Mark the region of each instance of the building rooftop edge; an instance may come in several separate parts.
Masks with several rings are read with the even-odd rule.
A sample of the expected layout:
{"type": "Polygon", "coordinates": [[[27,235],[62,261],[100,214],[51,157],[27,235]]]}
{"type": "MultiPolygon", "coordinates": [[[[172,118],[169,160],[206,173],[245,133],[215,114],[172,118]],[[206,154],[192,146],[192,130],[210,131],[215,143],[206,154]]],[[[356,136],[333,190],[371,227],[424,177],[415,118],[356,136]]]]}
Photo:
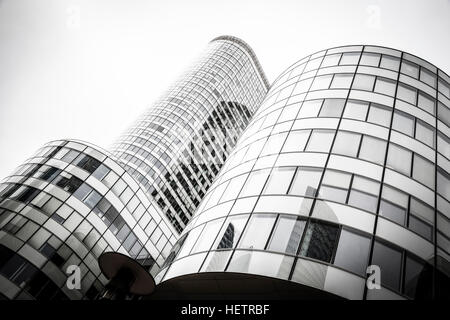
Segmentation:
{"type": "Polygon", "coordinates": [[[241,39],[234,36],[227,35],[223,35],[215,38],[210,41],[211,42],[222,40],[234,42],[246,49],[252,58],[261,77],[267,90],[270,88],[270,84],[260,63],[254,51],[246,42],[241,39]]]}

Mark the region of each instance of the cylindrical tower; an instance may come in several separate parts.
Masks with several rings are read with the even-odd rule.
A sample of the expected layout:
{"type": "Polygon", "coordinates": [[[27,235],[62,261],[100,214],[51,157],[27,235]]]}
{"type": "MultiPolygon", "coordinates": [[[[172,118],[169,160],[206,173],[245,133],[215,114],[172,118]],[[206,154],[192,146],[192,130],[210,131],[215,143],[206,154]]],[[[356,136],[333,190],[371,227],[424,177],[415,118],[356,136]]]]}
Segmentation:
{"type": "Polygon", "coordinates": [[[268,83],[253,50],[242,40],[229,36],[215,38],[204,53],[157,102],[152,105],[118,141],[113,147],[113,154],[118,157],[123,167],[144,186],[179,232],[184,228],[207,191],[240,136],[267,93],[268,83]]]}
{"type": "Polygon", "coordinates": [[[317,52],[295,63],[278,77],[188,226],[183,233],[158,277],[159,285],[155,297],[201,295],[207,288],[222,297],[248,292],[254,296],[261,292],[269,296],[302,297],[364,299],[414,299],[450,296],[450,77],[431,64],[411,54],[383,47],[367,46],[345,46],[317,52]],[[182,290],[176,290],[178,283],[183,283],[182,290]]]}

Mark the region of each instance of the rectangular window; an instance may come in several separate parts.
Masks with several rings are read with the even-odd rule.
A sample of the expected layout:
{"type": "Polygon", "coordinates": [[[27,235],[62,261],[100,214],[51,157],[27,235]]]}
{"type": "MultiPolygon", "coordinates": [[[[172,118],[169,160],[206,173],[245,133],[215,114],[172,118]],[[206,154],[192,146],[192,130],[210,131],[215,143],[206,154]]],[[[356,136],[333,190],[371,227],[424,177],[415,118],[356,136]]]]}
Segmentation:
{"type": "Polygon", "coordinates": [[[317,152],[324,152],[328,153],[330,150],[334,135],[334,131],[330,130],[313,130],[310,137],[307,147],[306,146],[306,151],[317,152]]]}
{"type": "Polygon", "coordinates": [[[375,92],[391,96],[394,96],[395,92],[395,82],[392,80],[386,78],[382,78],[378,77],[376,81],[375,88],[375,92]]]}
{"type": "Polygon", "coordinates": [[[310,101],[306,101],[303,103],[298,115],[298,118],[304,118],[317,117],[317,116],[322,105],[323,100],[308,100],[310,101]]]}
{"type": "Polygon", "coordinates": [[[350,132],[342,131],[338,131],[336,138],[334,143],[332,152],[336,154],[347,155],[345,156],[356,157],[359,148],[359,144],[361,139],[361,134],[358,134],[350,132]]]}
{"type": "Polygon", "coordinates": [[[295,171],[295,167],[281,167],[279,168],[274,168],[263,191],[264,194],[286,194],[288,190],[290,184],[295,171]]]}
{"type": "Polygon", "coordinates": [[[369,91],[373,91],[375,79],[375,76],[363,74],[356,74],[355,77],[352,87],[352,89],[364,90],[369,91]]]}
{"type": "Polygon", "coordinates": [[[351,52],[349,53],[343,53],[342,57],[339,64],[342,65],[357,65],[359,60],[359,58],[361,53],[357,52],[355,53],[351,52]]]}
{"type": "Polygon", "coordinates": [[[435,113],[435,101],[433,98],[426,94],[422,92],[419,93],[418,102],[418,107],[434,115],[435,113]]]}
{"type": "Polygon", "coordinates": [[[356,234],[343,229],[340,234],[339,241],[334,262],[335,265],[365,277],[368,260],[370,247],[370,238],[356,234]]]}
{"type": "Polygon", "coordinates": [[[395,111],[394,114],[393,123],[392,127],[396,130],[410,136],[414,136],[414,117],[411,116],[403,112],[399,111],[395,111]]]}
{"type": "Polygon", "coordinates": [[[286,138],[287,134],[288,133],[279,133],[281,134],[276,134],[269,137],[261,152],[260,157],[271,154],[278,154],[280,151],[286,138]]]}
{"type": "Polygon", "coordinates": [[[241,240],[239,244],[239,248],[258,249],[264,249],[268,240],[271,231],[275,221],[276,217],[275,215],[267,214],[253,214],[251,217],[249,222],[245,229],[241,240]]]}
{"type": "Polygon", "coordinates": [[[382,285],[389,288],[399,291],[401,275],[402,256],[402,252],[396,249],[392,248],[377,241],[375,241],[374,247],[373,251],[372,264],[376,265],[380,267],[382,273],[381,280],[382,285]]]}
{"type": "Polygon", "coordinates": [[[241,192],[239,197],[242,197],[258,195],[261,193],[270,171],[269,169],[263,169],[265,170],[260,170],[251,172],[241,192]]]}
{"type": "Polygon", "coordinates": [[[373,123],[383,126],[388,127],[390,126],[391,114],[391,109],[388,108],[383,106],[372,103],[369,110],[369,113],[367,121],[373,123]]]}
{"type": "Polygon", "coordinates": [[[294,152],[303,151],[305,147],[311,132],[310,130],[303,130],[299,131],[291,131],[289,134],[288,138],[287,138],[283,147],[283,152],[294,152]]]}
{"type": "Polygon", "coordinates": [[[296,173],[291,187],[288,194],[296,195],[313,197],[315,194],[318,187],[322,171],[321,169],[311,168],[298,168],[296,173]]]}
{"type": "Polygon", "coordinates": [[[389,69],[394,71],[398,71],[399,69],[400,62],[399,58],[391,56],[385,55],[383,55],[381,60],[380,67],[383,68],[389,69]]]}
{"type": "Polygon", "coordinates": [[[404,60],[402,62],[401,69],[401,73],[405,74],[416,79],[418,79],[419,73],[419,67],[415,64],[411,62],[404,60]]]}
{"type": "Polygon", "coordinates": [[[380,54],[374,53],[363,53],[361,58],[360,65],[362,65],[378,67],[380,60],[381,57],[380,54]]]}
{"type": "Polygon", "coordinates": [[[319,76],[315,77],[310,89],[310,91],[328,89],[332,80],[332,76],[334,75],[325,75],[323,76],[319,76]]]}
{"type": "Polygon", "coordinates": [[[417,121],[416,132],[416,139],[424,143],[432,148],[434,148],[434,140],[435,142],[434,135],[434,128],[426,123],[418,119],[417,121]]]}
{"type": "Polygon", "coordinates": [[[240,215],[238,216],[234,216],[228,217],[217,237],[215,244],[213,245],[213,249],[231,249],[235,248],[238,241],[242,233],[249,216],[247,215],[240,215]]]}
{"type": "Polygon", "coordinates": [[[387,161],[387,167],[388,167],[406,175],[410,177],[411,169],[412,152],[408,150],[391,143],[389,146],[387,161]]]}
{"type": "Polygon", "coordinates": [[[308,226],[301,246],[300,255],[326,262],[330,262],[335,248],[339,232],[339,228],[335,225],[325,224],[315,222],[311,222],[308,226]]]}
{"type": "Polygon", "coordinates": [[[439,153],[440,153],[448,159],[450,160],[450,138],[447,137],[443,134],[439,132],[437,141],[438,149],[439,153]]]}
{"type": "Polygon", "coordinates": [[[319,117],[341,117],[345,102],[345,99],[325,99],[325,100],[320,111],[319,117]]]}
{"type": "Polygon", "coordinates": [[[331,54],[333,55],[328,55],[324,57],[323,62],[322,60],[321,68],[338,65],[339,61],[341,57],[341,54],[331,54]]]}
{"type": "Polygon", "coordinates": [[[379,187],[379,183],[375,181],[358,176],[355,176],[353,180],[352,186],[349,197],[348,204],[367,211],[375,213],[376,212],[378,195],[379,187]]]}
{"type": "Polygon", "coordinates": [[[224,219],[217,219],[207,223],[200,235],[191,252],[191,254],[198,252],[200,252],[210,250],[211,246],[213,243],[224,221],[224,219]]]}
{"type": "Polygon", "coordinates": [[[420,73],[420,80],[425,83],[434,88],[436,87],[436,75],[422,67],[420,73]]]}
{"type": "Polygon", "coordinates": [[[344,118],[356,119],[357,120],[365,121],[368,109],[368,103],[366,102],[349,100],[346,105],[344,113],[344,118]]]}
{"type": "Polygon", "coordinates": [[[397,223],[401,225],[405,225],[407,212],[408,202],[408,196],[404,193],[396,189],[390,187],[384,184],[382,194],[382,201],[381,199],[379,214],[384,217],[397,223]]]}
{"type": "Polygon", "coordinates": [[[352,82],[353,76],[353,74],[335,74],[332,82],[330,88],[342,89],[346,89],[350,88],[352,82]]]}
{"type": "Polygon", "coordinates": [[[287,216],[281,216],[278,220],[273,233],[267,249],[271,251],[275,251],[290,254],[296,254],[305,226],[306,222],[295,217],[287,216]]]}
{"type": "Polygon", "coordinates": [[[417,180],[428,187],[434,190],[434,186],[435,182],[434,177],[435,177],[434,172],[434,164],[431,162],[416,154],[414,154],[413,171],[413,178],[417,180]]]}
{"type": "Polygon", "coordinates": [[[416,96],[417,90],[409,86],[403,84],[399,84],[397,92],[397,98],[407,102],[411,104],[416,105],[416,96]]]}
{"type": "Polygon", "coordinates": [[[369,136],[365,135],[363,137],[359,155],[359,158],[373,162],[378,164],[383,165],[385,156],[387,142],[383,140],[369,136]]]}

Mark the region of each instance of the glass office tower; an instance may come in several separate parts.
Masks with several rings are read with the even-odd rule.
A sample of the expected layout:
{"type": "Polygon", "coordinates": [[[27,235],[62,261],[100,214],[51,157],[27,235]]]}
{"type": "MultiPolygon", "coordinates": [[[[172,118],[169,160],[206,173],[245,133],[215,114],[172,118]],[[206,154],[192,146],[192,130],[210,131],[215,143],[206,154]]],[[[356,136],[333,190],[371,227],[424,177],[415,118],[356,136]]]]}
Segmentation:
{"type": "Polygon", "coordinates": [[[101,273],[97,260],[102,253],[111,251],[120,253],[135,259],[153,275],[157,273],[176,242],[181,231],[202,199],[244,129],[267,93],[268,83],[254,53],[248,45],[235,37],[223,36],[213,40],[203,55],[158,102],[154,104],[114,146],[111,153],[86,142],[67,140],[50,142],[0,183],[0,299],[95,299],[109,281],[101,273]],[[70,266],[78,266],[80,271],[80,288],[69,289],[66,283],[68,276],[66,272],[70,266]]]}
{"type": "Polygon", "coordinates": [[[382,47],[366,46],[346,46],[322,51],[302,59],[283,72],[273,83],[268,94],[174,248],[162,271],[157,276],[156,298],[171,297],[239,296],[245,292],[254,298],[262,293],[269,297],[308,298],[393,299],[450,298],[450,77],[430,63],[408,53],[382,47]],[[366,282],[368,275],[375,276],[371,284],[377,284],[376,276],[381,276],[381,287],[368,289],[366,282]]]}
{"type": "Polygon", "coordinates": [[[146,188],[148,194],[152,196],[177,230],[181,232],[186,225],[245,128],[264,98],[269,86],[264,74],[252,49],[240,39],[228,36],[222,36],[213,40],[206,51],[178,81],[155,103],[136,122],[119,140],[113,147],[113,154],[118,157],[121,164],[130,174],[146,188]]]}

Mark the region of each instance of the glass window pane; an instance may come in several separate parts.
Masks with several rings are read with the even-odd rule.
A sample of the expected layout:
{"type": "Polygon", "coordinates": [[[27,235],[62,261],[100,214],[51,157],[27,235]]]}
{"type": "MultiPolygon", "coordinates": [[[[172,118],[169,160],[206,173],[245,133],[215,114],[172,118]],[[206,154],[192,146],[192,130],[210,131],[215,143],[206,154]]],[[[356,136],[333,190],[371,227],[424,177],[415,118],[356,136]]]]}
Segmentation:
{"type": "Polygon", "coordinates": [[[248,175],[244,174],[239,176],[232,179],[231,180],[222,196],[222,197],[219,202],[224,202],[233,199],[235,199],[239,193],[239,192],[242,187],[247,176],[248,175]]]}
{"type": "Polygon", "coordinates": [[[321,117],[341,117],[342,111],[345,103],[345,99],[325,99],[319,115],[321,117]]]}
{"type": "Polygon", "coordinates": [[[425,83],[429,85],[434,88],[436,87],[436,75],[433,73],[429,71],[424,68],[421,68],[420,75],[420,80],[425,83]]]}
{"type": "Polygon", "coordinates": [[[441,133],[439,133],[438,136],[438,142],[437,140],[438,147],[438,151],[448,159],[450,159],[450,139],[441,133]]]}
{"type": "Polygon", "coordinates": [[[361,58],[360,65],[362,65],[373,66],[378,67],[380,59],[380,54],[374,53],[363,53],[361,58]]]}
{"type": "Polygon", "coordinates": [[[241,192],[239,197],[251,196],[260,194],[263,188],[269,174],[270,170],[269,169],[265,169],[263,170],[253,171],[249,176],[241,192]]]}
{"type": "Polygon", "coordinates": [[[290,152],[303,151],[305,147],[309,137],[311,131],[309,130],[302,130],[300,131],[292,131],[290,132],[288,137],[286,140],[282,150],[284,152],[290,152]]]}
{"type": "Polygon", "coordinates": [[[433,236],[433,227],[421,219],[418,218],[412,215],[410,215],[409,220],[409,229],[413,231],[422,236],[431,242],[432,242],[433,236]]]}
{"type": "Polygon", "coordinates": [[[434,224],[434,209],[426,204],[420,201],[413,197],[411,197],[410,206],[410,214],[417,216],[415,217],[419,217],[423,220],[432,225],[434,224]]]}
{"type": "Polygon", "coordinates": [[[394,96],[395,92],[395,82],[389,79],[383,78],[377,78],[375,86],[375,92],[376,92],[384,94],[391,96],[394,96]]]}
{"type": "Polygon", "coordinates": [[[384,217],[393,221],[401,225],[405,225],[407,212],[408,202],[408,195],[396,189],[390,187],[384,184],[382,194],[382,200],[380,206],[379,214],[384,217]]]}
{"type": "Polygon", "coordinates": [[[401,84],[399,84],[397,94],[397,98],[405,101],[411,104],[416,105],[416,91],[414,88],[401,84]]]}
{"type": "Polygon", "coordinates": [[[427,160],[416,154],[414,154],[413,171],[413,178],[424,184],[430,188],[434,190],[434,186],[435,182],[434,177],[435,177],[434,172],[434,164],[427,160]]]}
{"type": "Polygon", "coordinates": [[[367,193],[352,189],[349,197],[348,204],[371,212],[376,212],[377,201],[377,197],[373,195],[367,193]]]}
{"type": "Polygon", "coordinates": [[[356,273],[365,277],[367,265],[370,247],[370,239],[364,236],[359,235],[348,231],[344,229],[341,232],[334,262],[334,264],[345,269],[356,273]]]}
{"type": "Polygon", "coordinates": [[[298,118],[302,118],[317,117],[318,114],[322,104],[323,100],[311,100],[309,101],[305,101],[302,105],[302,106],[298,115],[298,118]]]}
{"type": "Polygon", "coordinates": [[[237,242],[238,242],[246,223],[249,217],[248,215],[241,215],[235,216],[228,217],[219,234],[212,249],[231,249],[236,247],[237,242]]]}
{"type": "Polygon", "coordinates": [[[356,53],[343,53],[342,57],[340,61],[340,65],[357,65],[359,60],[360,54],[362,54],[358,52],[356,53]]]}
{"type": "Polygon", "coordinates": [[[419,93],[418,102],[418,107],[434,115],[435,113],[435,100],[431,97],[421,92],[419,93]]]}
{"type": "Polygon", "coordinates": [[[337,239],[339,232],[338,226],[325,224],[315,222],[311,222],[308,226],[301,246],[300,255],[327,262],[330,262],[332,257],[333,252],[336,245],[337,239]]]}
{"type": "Polygon", "coordinates": [[[332,80],[332,75],[325,75],[323,76],[319,76],[315,77],[310,89],[311,91],[313,90],[317,90],[328,89],[330,84],[332,80]]]}
{"type": "Polygon", "coordinates": [[[334,131],[328,130],[313,130],[307,146],[305,151],[320,152],[324,152],[329,153],[330,149],[334,135],[334,131]]]}
{"type": "Polygon", "coordinates": [[[426,297],[430,300],[429,292],[433,291],[432,290],[431,285],[432,270],[425,264],[408,256],[406,257],[405,276],[405,281],[404,292],[409,298],[414,299],[422,299],[426,297]]]}
{"type": "Polygon", "coordinates": [[[334,143],[332,152],[336,154],[347,155],[347,156],[356,157],[359,147],[361,136],[362,135],[354,133],[343,131],[338,131],[336,138],[334,143]]]}
{"type": "Polygon", "coordinates": [[[450,175],[443,171],[439,170],[438,169],[437,180],[437,189],[438,193],[448,200],[449,202],[450,200],[450,175]]]}
{"type": "Polygon", "coordinates": [[[414,117],[411,116],[403,112],[397,111],[394,112],[393,124],[392,128],[410,136],[413,136],[414,130],[414,117]]]}
{"type": "Polygon", "coordinates": [[[359,155],[359,158],[362,159],[377,163],[382,165],[384,162],[386,147],[387,142],[386,141],[369,136],[364,135],[363,137],[359,155]]]}
{"type": "Polygon", "coordinates": [[[327,169],[324,175],[322,183],[323,184],[331,186],[340,187],[338,188],[348,189],[350,184],[351,178],[351,174],[333,170],[327,169]]]}
{"type": "Polygon", "coordinates": [[[449,127],[450,127],[450,110],[441,103],[439,101],[438,106],[438,119],[442,121],[444,123],[449,127]]]}
{"type": "Polygon", "coordinates": [[[276,215],[262,214],[256,214],[252,215],[239,244],[239,248],[258,249],[264,249],[267,242],[274,223],[276,218],[276,215]]]}
{"type": "Polygon", "coordinates": [[[394,71],[398,71],[399,67],[399,58],[391,56],[385,55],[383,55],[381,60],[380,67],[383,68],[389,69],[394,71]]]}
{"type": "Polygon", "coordinates": [[[377,241],[375,241],[373,252],[372,264],[379,266],[381,270],[381,284],[398,292],[400,283],[401,269],[402,253],[397,250],[387,246],[377,241]]]}
{"type": "Polygon", "coordinates": [[[395,170],[408,176],[410,176],[411,166],[412,152],[398,146],[394,144],[390,144],[388,153],[387,162],[387,167],[395,170]]]}
{"type": "Polygon", "coordinates": [[[299,168],[296,173],[294,180],[288,194],[313,197],[315,195],[320,179],[322,170],[314,168],[299,168]]]}
{"type": "Polygon", "coordinates": [[[350,88],[352,82],[353,76],[353,74],[335,74],[330,88],[339,88],[346,89],[350,88]]]}
{"type": "Polygon", "coordinates": [[[355,77],[352,87],[352,89],[364,90],[369,91],[373,91],[375,79],[375,76],[363,74],[356,74],[355,77]]]}
{"type": "Polygon", "coordinates": [[[280,168],[274,168],[263,191],[264,194],[286,194],[288,190],[290,184],[295,171],[295,167],[282,167],[280,168]]]}
{"type": "Polygon", "coordinates": [[[323,62],[322,60],[321,68],[330,66],[334,66],[338,65],[339,61],[341,57],[341,54],[331,54],[333,55],[328,55],[324,57],[323,62]]]}
{"type": "Polygon", "coordinates": [[[375,104],[372,103],[369,110],[369,113],[367,121],[370,122],[383,126],[388,127],[390,126],[391,114],[391,109],[375,104]]]}
{"type": "Polygon", "coordinates": [[[278,154],[280,151],[287,135],[287,133],[279,133],[281,134],[276,134],[269,137],[262,151],[261,152],[260,157],[271,154],[278,154]]]}
{"type": "Polygon", "coordinates": [[[434,148],[434,128],[424,122],[420,120],[417,121],[416,132],[416,138],[420,141],[424,143],[433,148],[434,148]]]}
{"type": "Polygon", "coordinates": [[[358,120],[365,121],[367,113],[368,107],[368,103],[366,102],[349,100],[346,105],[344,113],[344,117],[347,118],[356,119],[358,120]]]}
{"type": "Polygon", "coordinates": [[[329,186],[323,184],[320,188],[319,194],[318,197],[326,200],[335,201],[341,203],[346,203],[348,191],[347,189],[343,189],[329,186]]]}
{"type": "Polygon", "coordinates": [[[285,216],[281,216],[278,220],[272,236],[268,246],[268,250],[276,251],[291,254],[296,254],[305,226],[306,222],[304,220],[300,220],[295,217],[285,216]]]}
{"type": "Polygon", "coordinates": [[[207,223],[200,235],[191,252],[191,254],[198,252],[210,250],[212,244],[219,231],[222,226],[224,219],[217,219],[207,223]]]}
{"type": "Polygon", "coordinates": [[[401,73],[405,74],[412,77],[416,79],[418,79],[419,71],[419,69],[417,65],[411,62],[404,60],[402,62],[401,69],[401,73]]]}

